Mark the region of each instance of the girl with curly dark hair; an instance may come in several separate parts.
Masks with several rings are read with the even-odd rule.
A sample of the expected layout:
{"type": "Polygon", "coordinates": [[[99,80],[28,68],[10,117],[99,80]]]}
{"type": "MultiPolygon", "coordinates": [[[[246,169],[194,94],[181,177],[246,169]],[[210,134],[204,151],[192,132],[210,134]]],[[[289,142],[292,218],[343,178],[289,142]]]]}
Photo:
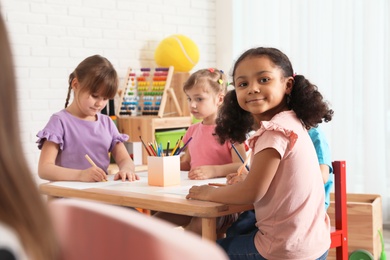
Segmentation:
{"type": "Polygon", "coordinates": [[[232,185],[217,188],[206,185],[191,187],[187,198],[231,204],[253,204],[256,216],[256,230],[249,234],[225,238],[218,241],[231,259],[326,259],[330,243],[330,221],[324,207],[325,198],[322,179],[315,150],[307,130],[324,121],[329,122],[334,114],[316,87],[302,75],[294,75],[291,63],[286,55],[277,49],[260,47],[251,49],[243,53],[236,62],[233,69],[233,84],[235,88],[226,95],[217,121],[216,133],[221,141],[244,142],[251,130],[257,131],[247,140],[253,153],[250,170],[245,179],[232,185]]]}

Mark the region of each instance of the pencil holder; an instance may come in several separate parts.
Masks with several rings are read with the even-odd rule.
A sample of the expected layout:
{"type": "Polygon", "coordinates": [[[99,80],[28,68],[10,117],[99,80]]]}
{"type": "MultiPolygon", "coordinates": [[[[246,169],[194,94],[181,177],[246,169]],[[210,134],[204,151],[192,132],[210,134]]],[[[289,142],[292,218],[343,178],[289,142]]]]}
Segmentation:
{"type": "Polygon", "coordinates": [[[148,156],[148,184],[152,186],[171,186],[180,184],[180,155],[174,156],[165,156],[161,157],[155,156],[148,156]]]}

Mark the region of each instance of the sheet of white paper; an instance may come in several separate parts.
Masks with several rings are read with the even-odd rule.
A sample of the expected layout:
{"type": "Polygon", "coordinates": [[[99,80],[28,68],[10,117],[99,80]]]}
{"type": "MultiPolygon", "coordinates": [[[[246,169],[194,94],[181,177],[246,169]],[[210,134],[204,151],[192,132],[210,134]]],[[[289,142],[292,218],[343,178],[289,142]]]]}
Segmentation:
{"type": "Polygon", "coordinates": [[[114,175],[108,175],[108,182],[88,182],[66,181],[62,181],[52,182],[51,185],[53,185],[66,188],[79,189],[97,188],[104,189],[122,191],[132,192],[146,194],[151,194],[155,192],[161,194],[185,196],[187,195],[190,188],[195,185],[206,185],[211,182],[214,183],[225,183],[227,179],[222,178],[203,180],[192,180],[188,179],[188,171],[181,171],[181,185],[161,187],[157,186],[152,186],[148,185],[147,172],[143,171],[137,173],[141,180],[131,182],[127,181],[123,182],[121,180],[113,181],[114,175]]]}
{"type": "Polygon", "coordinates": [[[118,182],[113,180],[114,176],[115,175],[108,175],[108,181],[104,182],[89,182],[69,181],[60,181],[52,182],[49,184],[56,186],[67,188],[78,189],[98,188],[101,188],[107,186],[114,185],[118,182]]]}

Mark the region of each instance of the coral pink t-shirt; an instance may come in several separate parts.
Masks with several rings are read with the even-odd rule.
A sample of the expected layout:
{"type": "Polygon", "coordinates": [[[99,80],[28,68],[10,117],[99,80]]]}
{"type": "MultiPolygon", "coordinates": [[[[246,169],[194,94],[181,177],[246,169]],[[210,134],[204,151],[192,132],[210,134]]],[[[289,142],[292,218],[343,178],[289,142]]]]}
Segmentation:
{"type": "Polygon", "coordinates": [[[183,138],[183,142],[186,143],[191,136],[192,139],[186,148],[189,150],[191,158],[191,169],[199,166],[210,165],[220,165],[232,163],[231,149],[231,145],[229,142],[225,142],[223,145],[219,144],[214,134],[216,125],[204,125],[200,122],[190,126],[187,131],[183,138]]]}
{"type": "Polygon", "coordinates": [[[249,145],[253,150],[255,154],[267,148],[275,148],[281,156],[281,162],[268,190],[262,199],[254,203],[257,223],[258,231],[255,237],[255,245],[260,254],[267,259],[287,259],[312,260],[321,256],[330,246],[330,223],[329,218],[324,208],[324,195],[323,184],[314,146],[306,130],[293,111],[286,111],[278,114],[269,121],[262,121],[259,129],[249,140],[249,145]]]}

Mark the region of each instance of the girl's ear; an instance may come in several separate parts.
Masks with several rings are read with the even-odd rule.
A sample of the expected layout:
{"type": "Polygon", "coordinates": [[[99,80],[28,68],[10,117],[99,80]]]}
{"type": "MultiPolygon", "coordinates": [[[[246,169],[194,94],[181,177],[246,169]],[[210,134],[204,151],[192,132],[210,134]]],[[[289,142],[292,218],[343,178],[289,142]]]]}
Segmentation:
{"type": "Polygon", "coordinates": [[[290,94],[291,94],[293,87],[294,83],[294,79],[293,77],[289,77],[288,79],[287,77],[286,87],[285,94],[289,95],[290,94]]]}
{"type": "Polygon", "coordinates": [[[79,83],[76,77],[72,80],[71,85],[73,90],[74,90],[78,89],[79,85],[79,83]]]}
{"type": "Polygon", "coordinates": [[[224,97],[225,95],[221,93],[219,93],[217,97],[218,100],[217,101],[218,106],[219,106],[223,103],[224,97]]]}

